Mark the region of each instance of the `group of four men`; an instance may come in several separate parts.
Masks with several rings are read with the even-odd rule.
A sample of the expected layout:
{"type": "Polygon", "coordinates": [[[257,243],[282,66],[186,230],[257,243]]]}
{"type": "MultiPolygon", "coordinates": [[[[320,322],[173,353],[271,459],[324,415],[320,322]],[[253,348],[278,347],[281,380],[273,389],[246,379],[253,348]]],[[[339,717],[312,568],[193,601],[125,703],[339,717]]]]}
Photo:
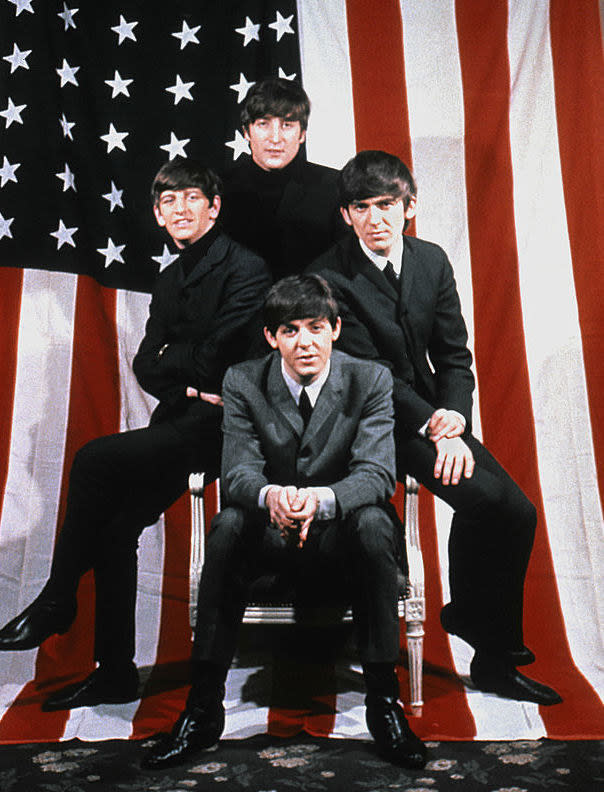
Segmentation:
{"type": "Polygon", "coordinates": [[[534,659],[522,635],[523,586],[535,530],[536,510],[514,482],[471,432],[473,378],[465,326],[451,266],[441,247],[402,234],[416,210],[416,185],[404,163],[383,151],[362,151],[339,172],[304,160],[301,150],[311,105],[300,85],[272,78],[252,87],[241,116],[252,157],[221,181],[211,170],[180,158],[161,167],[152,186],[154,214],[182,253],[156,280],[144,337],[132,365],[139,384],[159,401],[148,427],[93,440],[78,451],[72,467],[65,520],[55,546],[49,580],[35,601],[0,631],[0,650],[32,649],[54,634],[66,632],[75,619],[78,582],[87,569],[94,569],[96,592],[95,671],[82,681],[53,692],[42,708],[53,710],[132,700],[138,696],[138,673],[134,663],[137,543],[141,532],[185,491],[191,470],[221,476],[223,510],[212,521],[200,587],[193,649],[192,686],[185,709],[170,734],[150,751],[145,764],[158,768],[181,762],[219,740],[224,726],[224,686],[251,582],[268,567],[284,570],[299,586],[336,584],[351,600],[366,688],[367,725],[382,755],[403,766],[422,767],[427,759],[424,745],[410,730],[399,702],[395,665],[399,657],[398,584],[401,548],[388,504],[398,479],[409,473],[454,508],[449,545],[451,600],[440,615],[444,629],[475,647],[470,676],[479,689],[548,706],[561,700],[556,692],[516,671],[534,659]]]}

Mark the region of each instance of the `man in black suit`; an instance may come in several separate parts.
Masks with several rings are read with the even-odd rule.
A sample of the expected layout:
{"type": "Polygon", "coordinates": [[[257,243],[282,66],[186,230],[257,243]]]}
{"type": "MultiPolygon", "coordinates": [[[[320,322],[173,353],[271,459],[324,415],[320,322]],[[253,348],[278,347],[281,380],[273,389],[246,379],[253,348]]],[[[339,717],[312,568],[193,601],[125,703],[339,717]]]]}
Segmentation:
{"type": "Polygon", "coordinates": [[[251,158],[245,158],[226,174],[222,218],[225,230],[237,241],[261,255],[269,265],[274,279],[300,272],[345,233],[345,226],[338,210],[337,170],[306,161],[301,147],[305,140],[310,108],[308,96],[298,83],[279,78],[271,78],[255,84],[250,90],[242,110],[241,120],[244,134],[250,146],[251,158]]]}
{"type": "Polygon", "coordinates": [[[395,436],[398,477],[409,473],[455,509],[449,541],[449,559],[451,602],[442,610],[441,619],[444,629],[463,638],[475,648],[470,674],[476,687],[508,697],[546,705],[560,702],[557,692],[518,673],[516,666],[534,661],[533,653],[524,646],[522,626],[524,581],[535,532],[536,510],[521,490],[471,432],[473,377],[465,327],[451,265],[439,246],[402,234],[416,210],[416,186],[406,166],[396,157],[381,151],[362,151],[346,164],[340,175],[340,210],[352,233],[310,266],[328,280],[340,305],[343,325],[339,348],[362,358],[380,361],[391,369],[394,381],[395,436]]]}
{"type": "Polygon", "coordinates": [[[398,700],[398,682],[394,670],[399,654],[399,639],[397,571],[400,559],[400,543],[386,504],[395,486],[391,375],[384,367],[331,350],[341,330],[338,309],[326,283],[316,276],[291,276],[273,285],[265,304],[265,336],[274,351],[264,358],[239,364],[228,371],[224,381],[224,441],[221,479],[224,509],[212,521],[199,591],[197,624],[193,652],[193,684],[185,709],[173,729],[150,753],[145,764],[159,768],[182,762],[218,741],[224,726],[224,682],[235,651],[238,628],[244,612],[249,585],[266,568],[279,568],[295,586],[300,601],[327,602],[317,591],[344,591],[351,599],[367,692],[367,723],[380,751],[390,760],[408,767],[424,767],[426,749],[410,729],[398,700]]]}
{"type": "Polygon", "coordinates": [[[136,553],[139,533],[150,524],[186,490],[190,471],[203,470],[216,476],[220,460],[222,410],[220,392],[223,375],[230,364],[245,358],[245,338],[258,315],[271,280],[264,261],[223,234],[216,223],[221,207],[221,184],[217,175],[192,160],[177,159],[162,166],[152,187],[155,217],[181,251],[180,257],[159,275],[152,296],[145,334],[132,365],[140,385],[159,400],[148,427],[94,439],[77,452],[71,471],[65,520],[57,540],[49,579],[39,597],[0,631],[0,650],[25,650],[39,645],[52,634],[66,632],[76,617],[76,594],[80,578],[89,569],[94,569],[96,593],[95,656],[99,667],[83,681],[57,691],[43,704],[46,711],[132,700],[137,697],[138,673],[133,663],[135,645],[136,553]]]}

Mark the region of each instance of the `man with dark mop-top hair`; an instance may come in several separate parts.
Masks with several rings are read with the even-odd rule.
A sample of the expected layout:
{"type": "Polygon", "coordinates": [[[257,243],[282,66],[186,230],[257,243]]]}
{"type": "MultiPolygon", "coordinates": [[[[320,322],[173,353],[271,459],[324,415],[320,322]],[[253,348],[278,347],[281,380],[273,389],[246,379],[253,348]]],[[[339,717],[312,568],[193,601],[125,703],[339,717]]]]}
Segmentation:
{"type": "Polygon", "coordinates": [[[78,584],[83,573],[93,568],[96,588],[95,656],[98,666],[87,678],[54,692],[42,705],[46,711],[136,700],[138,693],[138,671],[134,664],[138,539],[145,526],[151,524],[187,489],[189,473],[199,469],[216,476],[220,458],[222,409],[220,395],[223,375],[229,365],[245,358],[248,339],[271,281],[264,261],[223,234],[217,224],[221,203],[222,184],[214,172],[190,159],[177,159],[165,164],[156,175],[152,189],[154,214],[159,225],[165,229],[181,252],[180,257],[159,275],[152,296],[145,334],[132,364],[141,387],[159,400],[148,427],[94,439],[78,451],[71,469],[65,519],[57,539],[49,579],[37,599],[0,631],[0,650],[27,650],[41,645],[50,635],[67,632],[76,617],[78,584]]]}
{"type": "Polygon", "coordinates": [[[269,78],[253,85],[248,94],[241,113],[242,128],[250,147],[251,157],[243,157],[224,177],[225,188],[221,220],[227,233],[234,239],[253,250],[265,259],[275,280],[290,274],[299,273],[344,234],[346,229],[339,212],[337,185],[338,170],[307,161],[301,148],[305,141],[311,102],[302,87],[296,82],[280,78],[269,78]]]}
{"type": "Polygon", "coordinates": [[[562,701],[556,691],[518,672],[517,668],[536,659],[523,642],[523,590],[536,524],[536,510],[523,492],[480,442],[471,433],[472,394],[474,385],[468,339],[451,265],[441,247],[402,233],[416,210],[416,186],[408,168],[397,157],[382,151],[362,151],[347,163],[340,175],[340,200],[342,216],[350,228],[349,236],[314,262],[310,269],[321,274],[329,283],[340,306],[343,325],[338,348],[364,359],[379,361],[389,368],[393,374],[396,459],[399,478],[409,473],[454,509],[449,542],[449,569],[451,600],[441,611],[443,629],[464,639],[476,649],[470,670],[472,682],[479,689],[506,697],[550,706],[562,701]]]}
{"type": "Polygon", "coordinates": [[[192,661],[192,686],[185,709],[170,734],[152,748],[145,761],[147,767],[163,768],[189,760],[218,741],[224,728],[225,681],[233,656],[251,582],[268,570],[278,570],[294,585],[296,605],[333,602],[334,594],[351,602],[366,688],[366,719],[377,748],[388,760],[406,767],[422,768],[426,760],[425,747],[409,727],[399,702],[395,665],[399,657],[398,576],[401,549],[400,528],[395,528],[389,501],[395,487],[391,375],[383,366],[331,350],[341,330],[338,308],[325,281],[312,275],[287,277],[273,285],[265,303],[265,336],[273,352],[261,359],[244,362],[229,369],[224,380],[224,440],[221,477],[223,509],[212,521],[200,585],[192,661]]]}

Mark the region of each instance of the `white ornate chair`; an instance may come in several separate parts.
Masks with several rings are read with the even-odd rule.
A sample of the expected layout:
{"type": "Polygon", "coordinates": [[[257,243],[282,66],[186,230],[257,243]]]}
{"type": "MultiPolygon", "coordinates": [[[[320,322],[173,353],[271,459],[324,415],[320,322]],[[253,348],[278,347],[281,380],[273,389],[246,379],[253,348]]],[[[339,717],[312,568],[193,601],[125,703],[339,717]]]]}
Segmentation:
{"type": "MultiPolygon", "coordinates": [[[[408,578],[405,592],[401,594],[398,605],[399,617],[405,619],[408,656],[409,660],[410,708],[412,716],[421,716],[423,703],[422,697],[423,649],[425,606],[424,568],[419,535],[418,510],[418,498],[419,486],[416,480],[407,475],[405,483],[405,502],[404,511],[405,539],[408,567],[408,578]]],[[[206,476],[202,473],[192,473],[189,479],[191,503],[191,530],[189,615],[192,629],[196,624],[197,595],[204,558],[205,535],[204,493],[206,476]]],[[[246,608],[243,621],[249,624],[287,624],[296,622],[295,607],[289,602],[252,602],[246,608]]],[[[344,621],[352,621],[352,614],[349,608],[343,617],[344,621]]]]}

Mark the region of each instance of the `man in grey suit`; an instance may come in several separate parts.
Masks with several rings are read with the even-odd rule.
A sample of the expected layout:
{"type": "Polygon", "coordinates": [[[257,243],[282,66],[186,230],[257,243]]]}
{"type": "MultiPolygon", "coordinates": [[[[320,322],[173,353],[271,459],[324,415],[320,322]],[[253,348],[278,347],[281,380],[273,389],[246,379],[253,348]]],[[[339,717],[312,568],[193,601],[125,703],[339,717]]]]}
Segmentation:
{"type": "Polygon", "coordinates": [[[151,751],[145,762],[150,767],[165,767],[185,760],[218,741],[224,726],[224,682],[236,648],[237,633],[245,608],[250,582],[268,567],[284,569],[297,586],[301,600],[317,587],[334,588],[334,580],[341,581],[351,599],[366,687],[367,724],[382,755],[406,767],[423,767],[426,759],[424,745],[410,730],[399,702],[395,667],[399,654],[398,591],[397,576],[401,548],[387,505],[396,483],[393,435],[392,376],[383,366],[331,350],[341,330],[338,308],[325,281],[316,275],[286,277],[271,288],[265,304],[265,337],[274,351],[264,358],[231,366],[222,385],[224,405],[222,479],[224,509],[212,521],[198,597],[198,617],[193,650],[193,684],[186,707],[170,735],[151,751]]]}

